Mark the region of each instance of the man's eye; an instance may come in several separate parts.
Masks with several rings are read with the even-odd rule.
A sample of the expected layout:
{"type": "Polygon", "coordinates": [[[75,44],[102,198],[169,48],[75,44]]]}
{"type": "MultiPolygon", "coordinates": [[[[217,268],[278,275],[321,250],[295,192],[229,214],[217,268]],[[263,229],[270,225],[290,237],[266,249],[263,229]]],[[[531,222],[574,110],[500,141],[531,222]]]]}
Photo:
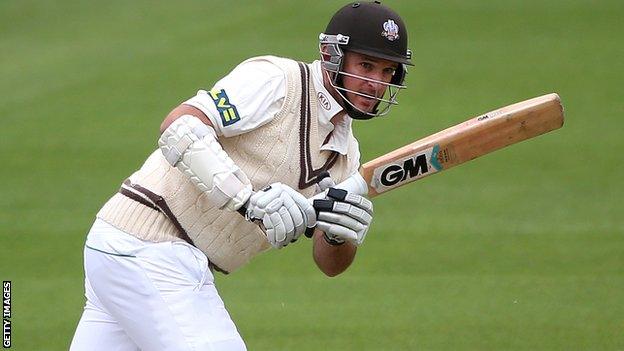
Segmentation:
{"type": "Polygon", "coordinates": [[[364,69],[368,69],[367,70],[372,68],[372,65],[370,63],[366,62],[362,62],[361,65],[364,69]]]}
{"type": "Polygon", "coordinates": [[[388,68],[384,70],[385,74],[392,75],[394,75],[396,71],[396,69],[392,68],[388,68]]]}

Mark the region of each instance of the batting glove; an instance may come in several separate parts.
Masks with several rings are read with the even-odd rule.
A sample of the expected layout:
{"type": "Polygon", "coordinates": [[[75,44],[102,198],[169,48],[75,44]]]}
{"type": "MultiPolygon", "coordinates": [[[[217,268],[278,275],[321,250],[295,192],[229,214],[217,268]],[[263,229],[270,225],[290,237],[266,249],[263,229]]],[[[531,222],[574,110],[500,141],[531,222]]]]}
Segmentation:
{"type": "Polygon", "coordinates": [[[307,227],[313,227],[316,223],[316,212],[308,200],[302,195],[290,187],[280,183],[274,183],[266,188],[252,195],[247,204],[246,218],[250,220],[261,220],[264,227],[269,243],[276,248],[281,248],[298,239],[305,231],[307,227]]]}
{"type": "Polygon", "coordinates": [[[341,189],[328,188],[325,199],[313,200],[313,208],[318,212],[316,226],[325,233],[326,240],[331,244],[338,245],[347,241],[351,242],[358,246],[362,244],[372,221],[373,209],[372,202],[362,196],[351,193],[341,189]]]}

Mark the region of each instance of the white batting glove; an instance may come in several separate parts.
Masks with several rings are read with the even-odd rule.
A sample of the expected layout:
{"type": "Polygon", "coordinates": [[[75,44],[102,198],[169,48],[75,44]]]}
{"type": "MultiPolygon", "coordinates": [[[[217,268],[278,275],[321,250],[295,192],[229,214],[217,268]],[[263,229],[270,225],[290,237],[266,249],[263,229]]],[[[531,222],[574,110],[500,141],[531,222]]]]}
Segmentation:
{"type": "Polygon", "coordinates": [[[339,245],[347,241],[351,242],[358,246],[362,244],[372,221],[373,209],[372,202],[362,196],[351,193],[341,189],[328,188],[325,199],[313,201],[314,210],[318,211],[317,220],[317,227],[325,233],[325,238],[330,244],[339,245]]]}
{"type": "Polygon", "coordinates": [[[274,183],[266,188],[252,195],[247,204],[246,218],[253,220],[261,220],[265,228],[268,241],[274,248],[281,248],[298,239],[305,231],[307,227],[313,227],[316,223],[316,213],[310,202],[302,195],[290,187],[280,183],[274,183]]]}

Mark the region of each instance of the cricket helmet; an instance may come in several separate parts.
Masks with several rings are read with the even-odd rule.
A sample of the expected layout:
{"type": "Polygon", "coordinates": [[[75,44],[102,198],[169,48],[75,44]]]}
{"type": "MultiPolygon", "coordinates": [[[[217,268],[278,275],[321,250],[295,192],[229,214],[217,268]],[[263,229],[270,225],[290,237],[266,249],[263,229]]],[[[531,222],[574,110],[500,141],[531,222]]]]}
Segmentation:
{"type": "MultiPolygon", "coordinates": [[[[407,70],[406,66],[411,64],[411,51],[407,48],[408,36],[405,24],[398,14],[378,1],[372,2],[355,2],[342,7],[330,20],[325,31],[319,37],[322,66],[330,75],[330,82],[345,102],[345,106],[351,117],[358,119],[367,119],[377,116],[385,115],[389,110],[390,106],[397,104],[396,97],[399,90],[405,88],[403,83],[407,70]],[[351,103],[343,93],[351,92],[359,95],[363,95],[346,89],[342,85],[342,76],[353,76],[343,70],[344,51],[351,51],[377,58],[388,60],[399,64],[390,83],[384,83],[387,87],[386,92],[383,97],[366,96],[378,100],[377,105],[372,112],[362,111],[351,103]]],[[[373,81],[365,77],[356,76],[356,78],[373,81]]]]}

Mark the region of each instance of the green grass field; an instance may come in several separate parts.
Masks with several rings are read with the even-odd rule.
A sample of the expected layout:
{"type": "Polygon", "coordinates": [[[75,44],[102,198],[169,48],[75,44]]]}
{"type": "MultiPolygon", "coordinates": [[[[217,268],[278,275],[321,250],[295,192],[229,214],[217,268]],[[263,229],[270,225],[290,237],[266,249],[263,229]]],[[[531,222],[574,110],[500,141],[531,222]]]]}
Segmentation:
{"type": "MultiPolygon", "coordinates": [[[[562,130],[508,148],[375,199],[376,213],[373,227],[353,266],[339,278],[326,278],[312,265],[310,241],[262,255],[234,275],[217,277],[219,290],[250,350],[624,350],[624,171],[623,160],[624,4],[621,0],[483,1],[389,1],[410,26],[410,41],[416,66],[411,70],[399,105],[388,118],[355,124],[364,161],[421,137],[497,107],[553,91],[560,93],[567,113],[562,130]]],[[[311,62],[317,55],[317,36],[341,2],[241,1],[223,2],[201,1],[43,1],[5,0],[0,2],[0,277],[13,282],[13,350],[67,350],[83,306],[82,245],[96,211],[156,145],[159,124],[170,109],[202,88],[207,88],[246,57],[272,53],[311,62]]]]}

